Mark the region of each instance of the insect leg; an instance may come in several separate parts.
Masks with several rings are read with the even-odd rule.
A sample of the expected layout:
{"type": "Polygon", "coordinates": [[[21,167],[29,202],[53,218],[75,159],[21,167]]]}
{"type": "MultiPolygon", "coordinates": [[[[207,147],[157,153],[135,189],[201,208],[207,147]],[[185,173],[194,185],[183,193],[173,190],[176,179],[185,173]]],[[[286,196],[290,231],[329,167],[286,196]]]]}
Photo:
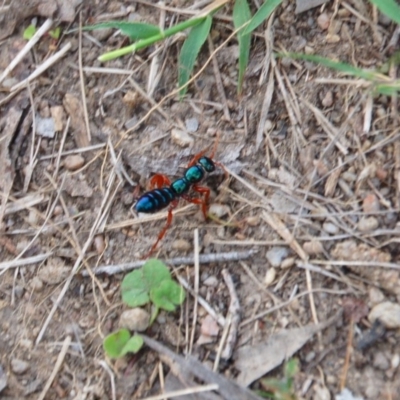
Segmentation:
{"type": "Polygon", "coordinates": [[[155,174],[150,180],[149,187],[151,188],[149,189],[160,188],[171,185],[171,181],[170,180],[166,175],[160,174],[155,174]]]}
{"type": "Polygon", "coordinates": [[[192,198],[189,201],[196,204],[201,204],[203,214],[206,220],[207,218],[207,209],[210,193],[210,189],[206,187],[200,186],[196,184],[192,186],[192,189],[196,192],[204,195],[204,199],[192,198]]]}
{"type": "Polygon", "coordinates": [[[171,204],[168,210],[167,222],[162,230],[159,234],[156,241],[149,251],[143,258],[147,258],[153,253],[157,246],[160,241],[162,240],[171,224],[173,219],[173,215],[172,213],[173,209],[177,207],[179,201],[178,200],[174,200],[171,204]]]}

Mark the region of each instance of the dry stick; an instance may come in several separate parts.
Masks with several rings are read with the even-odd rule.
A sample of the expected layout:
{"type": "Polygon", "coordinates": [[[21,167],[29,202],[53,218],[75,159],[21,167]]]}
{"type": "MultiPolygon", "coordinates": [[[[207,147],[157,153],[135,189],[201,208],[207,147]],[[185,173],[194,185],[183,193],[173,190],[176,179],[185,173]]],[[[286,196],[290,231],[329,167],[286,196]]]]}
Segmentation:
{"type": "Polygon", "coordinates": [[[231,299],[229,307],[229,311],[231,318],[231,322],[229,332],[225,347],[221,355],[222,358],[227,360],[232,357],[233,350],[236,344],[241,315],[240,314],[241,309],[239,299],[237,295],[233,280],[227,269],[223,269],[222,274],[230,294],[231,299]]]}
{"type": "MultiPolygon", "coordinates": [[[[247,259],[256,254],[256,251],[245,251],[241,252],[230,252],[214,254],[199,254],[199,263],[202,264],[217,263],[242,260],[247,259]]],[[[146,262],[146,260],[141,260],[133,262],[115,265],[104,265],[93,269],[93,273],[97,275],[101,274],[112,275],[123,272],[127,272],[133,269],[142,267],[146,262]]],[[[184,257],[176,257],[176,258],[161,260],[166,263],[174,266],[184,264],[194,264],[194,255],[190,256],[184,257]]],[[[86,277],[88,275],[87,271],[82,271],[82,276],[86,277]]]]}
{"type": "Polygon", "coordinates": [[[343,367],[341,379],[340,384],[340,389],[341,391],[345,388],[346,384],[347,375],[349,367],[350,359],[353,346],[352,346],[354,334],[354,323],[353,318],[351,318],[350,323],[348,335],[348,339],[347,343],[345,361],[343,367]]]}
{"type": "Polygon", "coordinates": [[[188,354],[192,353],[193,346],[196,329],[198,309],[198,305],[199,283],[200,268],[199,255],[200,250],[199,247],[199,231],[197,227],[194,231],[194,289],[194,301],[193,318],[191,335],[190,337],[189,350],[188,354]]]}
{"type": "MultiPolygon", "coordinates": [[[[231,121],[231,118],[225,92],[223,85],[219,67],[218,62],[216,57],[212,57],[213,69],[215,77],[217,89],[222,102],[222,106],[224,114],[226,121],[231,121]]],[[[214,46],[209,34],[208,38],[208,42],[210,54],[210,56],[213,54],[214,50],[214,46]]]]}
{"type": "Polygon", "coordinates": [[[38,398],[38,400],[43,400],[45,397],[53,382],[53,381],[61,367],[71,342],[71,336],[67,336],[64,341],[60,352],[58,356],[52,372],[45,385],[45,386],[42,391],[38,398]]]}
{"type": "Polygon", "coordinates": [[[83,72],[82,49],[82,11],[80,11],[79,16],[79,33],[78,37],[79,41],[78,50],[78,60],[79,68],[80,84],[82,100],[84,118],[85,122],[87,138],[89,144],[91,141],[91,136],[87,106],[85,88],[84,76],[83,72]]]}
{"type": "Polygon", "coordinates": [[[109,193],[110,189],[108,191],[105,195],[103,199],[97,216],[91,229],[87,240],[82,248],[82,250],[79,255],[58,297],[54,303],[52,308],[41,329],[36,339],[35,343],[37,346],[40,342],[55,312],[60,304],[68,289],[83,260],[84,257],[92,242],[97,230],[98,224],[103,218],[103,210],[108,200],[109,193]]]}
{"type": "Polygon", "coordinates": [[[14,92],[21,89],[25,87],[28,82],[30,82],[39,76],[51,66],[64,56],[70,49],[72,45],[68,42],[56,53],[52,56],[48,58],[45,62],[38,66],[34,72],[25,79],[12,87],[11,86],[10,92],[14,92]]]}
{"type": "Polygon", "coordinates": [[[21,61],[24,57],[33,47],[47,31],[52,27],[53,21],[51,18],[48,18],[43,24],[36,32],[33,36],[20,51],[4,71],[0,78],[0,84],[8,75],[21,61]]]}
{"type": "Polygon", "coordinates": [[[272,68],[269,74],[269,78],[264,98],[260,115],[260,120],[257,128],[256,145],[256,149],[258,149],[262,143],[264,131],[265,123],[267,119],[269,110],[271,103],[274,91],[274,72],[272,68]]]}
{"type": "Polygon", "coordinates": [[[217,384],[219,387],[218,391],[223,398],[227,400],[258,400],[262,399],[248,389],[243,387],[212,371],[192,356],[185,358],[176,354],[165,346],[153,339],[145,335],[141,335],[146,345],[155,351],[166,356],[167,357],[186,371],[192,374],[199,379],[209,384],[217,384]]]}
{"type": "Polygon", "coordinates": [[[112,400],[116,400],[116,392],[115,381],[115,377],[113,372],[107,363],[103,360],[96,360],[101,367],[107,372],[110,377],[111,386],[112,400]]]}
{"type": "Polygon", "coordinates": [[[202,385],[185,389],[178,390],[165,393],[158,395],[147,397],[140,400],[162,400],[167,398],[169,399],[173,399],[177,398],[181,396],[185,396],[188,397],[189,395],[193,395],[197,393],[200,393],[212,391],[216,391],[219,389],[219,385],[215,384],[210,384],[206,385],[202,385]]]}

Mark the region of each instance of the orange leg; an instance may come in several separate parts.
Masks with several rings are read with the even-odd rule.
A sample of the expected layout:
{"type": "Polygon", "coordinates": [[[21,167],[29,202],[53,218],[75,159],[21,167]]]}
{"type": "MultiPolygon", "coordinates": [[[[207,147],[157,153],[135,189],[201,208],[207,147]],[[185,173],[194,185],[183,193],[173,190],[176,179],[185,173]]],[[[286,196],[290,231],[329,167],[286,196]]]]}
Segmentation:
{"type": "Polygon", "coordinates": [[[171,224],[173,219],[173,215],[172,212],[177,206],[179,201],[175,199],[171,204],[168,210],[167,222],[161,232],[160,232],[156,241],[147,254],[143,257],[142,256],[143,259],[147,258],[153,253],[157,246],[160,241],[162,240],[171,224]]]}
{"type": "Polygon", "coordinates": [[[193,185],[192,188],[195,192],[199,193],[204,195],[204,199],[196,198],[192,198],[186,199],[188,198],[184,197],[185,199],[186,200],[196,204],[200,204],[202,209],[203,214],[205,219],[207,219],[207,208],[210,194],[210,190],[209,188],[197,185],[193,185]]]}
{"type": "Polygon", "coordinates": [[[149,187],[151,188],[149,189],[160,188],[171,185],[171,181],[170,180],[166,175],[160,174],[155,174],[150,180],[149,187]]]}

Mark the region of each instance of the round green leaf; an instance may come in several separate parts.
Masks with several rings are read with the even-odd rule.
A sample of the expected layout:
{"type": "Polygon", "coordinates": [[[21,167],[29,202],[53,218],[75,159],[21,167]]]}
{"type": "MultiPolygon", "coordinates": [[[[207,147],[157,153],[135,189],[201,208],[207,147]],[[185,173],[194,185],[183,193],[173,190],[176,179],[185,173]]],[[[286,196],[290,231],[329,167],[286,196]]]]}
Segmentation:
{"type": "Polygon", "coordinates": [[[130,332],[126,329],[122,329],[112,333],[105,338],[103,342],[103,347],[106,354],[111,358],[117,358],[121,357],[127,353],[122,354],[122,351],[128,342],[131,336],[130,332]]]}
{"type": "Polygon", "coordinates": [[[143,269],[133,271],[125,276],[122,282],[121,286],[122,298],[123,302],[131,307],[136,307],[141,306],[149,302],[149,289],[143,276],[143,269]]]}
{"type": "Polygon", "coordinates": [[[139,335],[133,335],[128,341],[121,351],[121,355],[125,355],[128,353],[136,353],[142,348],[144,343],[143,338],[139,335]]]}
{"type": "Polygon", "coordinates": [[[174,311],[177,305],[182,304],[185,298],[185,292],[183,288],[173,280],[164,280],[157,288],[153,288],[150,292],[150,297],[153,303],[158,307],[168,311],[174,311]]]}
{"type": "Polygon", "coordinates": [[[143,267],[143,276],[149,291],[153,288],[159,286],[162,281],[166,280],[170,280],[171,276],[170,272],[166,265],[162,261],[155,259],[149,259],[143,267]]]}

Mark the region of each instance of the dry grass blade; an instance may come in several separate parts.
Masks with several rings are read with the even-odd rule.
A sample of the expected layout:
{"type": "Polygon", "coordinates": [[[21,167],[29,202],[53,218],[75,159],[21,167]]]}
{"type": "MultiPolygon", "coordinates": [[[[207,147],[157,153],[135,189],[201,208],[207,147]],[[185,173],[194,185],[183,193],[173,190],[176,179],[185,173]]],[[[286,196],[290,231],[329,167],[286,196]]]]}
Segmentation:
{"type": "Polygon", "coordinates": [[[35,71],[30,74],[27,78],[10,88],[10,92],[14,92],[24,88],[27,84],[31,82],[66,55],[66,53],[70,50],[72,46],[71,42],[68,42],[57,52],[47,59],[47,60],[37,67],[35,71]]]}
{"type": "Polygon", "coordinates": [[[4,71],[0,78],[0,84],[9,74],[21,61],[31,50],[38,41],[46,34],[53,24],[53,20],[50,18],[48,18],[21,50],[13,60],[4,71]]]}

